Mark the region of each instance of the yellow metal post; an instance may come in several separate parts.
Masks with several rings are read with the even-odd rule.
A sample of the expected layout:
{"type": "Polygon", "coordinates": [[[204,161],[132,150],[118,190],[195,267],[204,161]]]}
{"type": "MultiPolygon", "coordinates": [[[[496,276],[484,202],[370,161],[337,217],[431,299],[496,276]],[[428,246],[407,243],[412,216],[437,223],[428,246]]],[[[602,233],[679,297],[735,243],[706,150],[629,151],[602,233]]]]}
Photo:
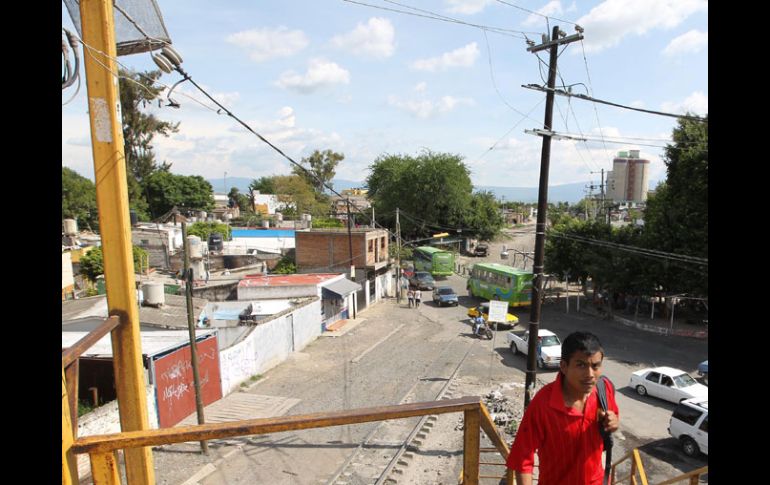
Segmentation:
{"type": "Polygon", "coordinates": [[[62,413],[62,485],[69,485],[78,484],[77,463],[75,456],[71,451],[71,447],[74,441],[74,439],[65,376],[63,367],[62,370],[62,401],[61,405],[62,413]]]}
{"type": "MultiPolygon", "coordinates": [[[[84,53],[97,199],[100,225],[109,314],[119,316],[121,323],[112,333],[112,341],[116,386],[122,431],[149,430],[140,340],[138,311],[135,288],[125,163],[118,88],[116,43],[114,29],[113,4],[107,0],[81,0],[80,5],[84,46],[84,53]]],[[[154,473],[150,448],[125,450],[127,479],[133,485],[154,485],[154,473]]]]}

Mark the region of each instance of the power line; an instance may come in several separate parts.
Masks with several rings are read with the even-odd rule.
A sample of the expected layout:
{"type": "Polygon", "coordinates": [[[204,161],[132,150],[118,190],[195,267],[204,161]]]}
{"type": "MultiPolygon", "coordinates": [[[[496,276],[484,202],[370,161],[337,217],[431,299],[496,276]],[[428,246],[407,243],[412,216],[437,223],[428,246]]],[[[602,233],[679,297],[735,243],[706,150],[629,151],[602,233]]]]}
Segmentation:
{"type": "Polygon", "coordinates": [[[574,25],[578,25],[574,22],[542,14],[536,11],[533,11],[506,1],[502,0],[495,0],[499,3],[521,10],[532,14],[541,16],[545,18],[546,20],[551,19],[571,24],[574,25]]]}
{"type": "MultiPolygon", "coordinates": [[[[653,114],[683,119],[700,122],[705,122],[706,118],[690,115],[685,115],[663,112],[632,107],[598,99],[582,94],[575,94],[557,89],[553,89],[554,94],[570,97],[574,97],[596,103],[599,103],[631,110],[653,114]]],[[[522,87],[541,91],[550,91],[549,88],[537,85],[530,84],[528,85],[522,85],[522,87]]]]}
{"type": "MultiPolygon", "coordinates": [[[[372,8],[425,18],[464,25],[490,31],[501,35],[505,35],[516,38],[526,39],[526,33],[535,35],[535,32],[527,32],[488,26],[466,22],[456,19],[438,14],[424,15],[412,12],[374,5],[352,0],[343,0],[343,1],[372,8]],[[520,35],[513,35],[515,34],[522,34],[520,35]]],[[[413,7],[408,7],[420,11],[424,11],[413,7]]],[[[389,2],[395,4],[395,2],[389,2]]]]}

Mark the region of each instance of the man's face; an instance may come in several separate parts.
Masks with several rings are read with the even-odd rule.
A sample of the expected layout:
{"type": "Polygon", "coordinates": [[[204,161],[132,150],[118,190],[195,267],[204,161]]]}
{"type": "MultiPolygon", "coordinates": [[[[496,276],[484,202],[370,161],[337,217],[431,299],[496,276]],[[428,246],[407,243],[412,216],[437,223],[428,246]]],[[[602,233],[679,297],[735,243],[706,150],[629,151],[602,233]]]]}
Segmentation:
{"type": "Polygon", "coordinates": [[[575,393],[587,394],[591,392],[602,372],[602,366],[603,356],[601,352],[597,352],[590,354],[575,351],[568,361],[561,360],[560,368],[567,386],[575,393]]]}

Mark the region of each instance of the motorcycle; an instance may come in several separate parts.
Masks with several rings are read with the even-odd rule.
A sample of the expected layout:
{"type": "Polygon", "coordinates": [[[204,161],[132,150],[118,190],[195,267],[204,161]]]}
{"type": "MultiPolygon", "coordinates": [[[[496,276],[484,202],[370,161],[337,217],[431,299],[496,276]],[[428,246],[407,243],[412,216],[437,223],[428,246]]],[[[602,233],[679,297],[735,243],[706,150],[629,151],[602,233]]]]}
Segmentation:
{"type": "Polygon", "coordinates": [[[493,336],[493,332],[487,323],[485,319],[482,318],[480,322],[474,320],[472,323],[474,330],[474,336],[481,338],[485,338],[488,340],[492,340],[493,336]],[[481,327],[476,330],[477,323],[481,323],[481,327]]]}

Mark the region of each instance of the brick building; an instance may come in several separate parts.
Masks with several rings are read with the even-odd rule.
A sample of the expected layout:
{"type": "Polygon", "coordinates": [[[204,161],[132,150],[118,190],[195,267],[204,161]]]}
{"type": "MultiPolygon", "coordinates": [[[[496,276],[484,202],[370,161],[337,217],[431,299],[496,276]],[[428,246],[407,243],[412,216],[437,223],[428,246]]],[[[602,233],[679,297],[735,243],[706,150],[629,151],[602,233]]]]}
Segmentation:
{"type": "Polygon", "coordinates": [[[363,286],[358,295],[359,308],[364,308],[386,296],[394,294],[392,279],[389,269],[388,253],[389,249],[388,231],[382,229],[364,228],[352,229],[349,239],[347,229],[336,228],[312,229],[296,231],[295,238],[297,272],[302,273],[328,273],[339,272],[350,274],[351,266],[355,267],[355,281],[363,286]]]}

